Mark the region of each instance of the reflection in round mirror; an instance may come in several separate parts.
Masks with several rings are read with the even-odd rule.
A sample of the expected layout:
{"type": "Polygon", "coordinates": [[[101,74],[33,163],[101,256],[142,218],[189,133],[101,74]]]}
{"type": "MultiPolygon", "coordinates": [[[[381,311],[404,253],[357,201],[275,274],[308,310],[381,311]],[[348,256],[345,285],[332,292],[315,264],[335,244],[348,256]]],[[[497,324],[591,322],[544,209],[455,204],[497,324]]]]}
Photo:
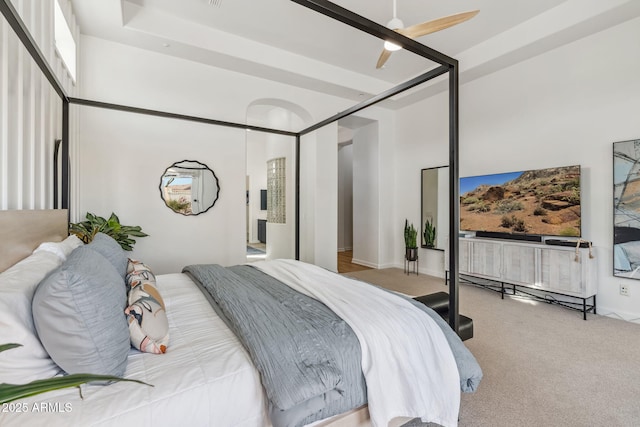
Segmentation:
{"type": "Polygon", "coordinates": [[[167,206],[175,212],[185,215],[197,215],[205,212],[213,206],[218,198],[220,189],[218,180],[214,172],[204,164],[197,161],[184,160],[176,163],[167,168],[161,178],[160,188],[161,196],[167,206]]]}

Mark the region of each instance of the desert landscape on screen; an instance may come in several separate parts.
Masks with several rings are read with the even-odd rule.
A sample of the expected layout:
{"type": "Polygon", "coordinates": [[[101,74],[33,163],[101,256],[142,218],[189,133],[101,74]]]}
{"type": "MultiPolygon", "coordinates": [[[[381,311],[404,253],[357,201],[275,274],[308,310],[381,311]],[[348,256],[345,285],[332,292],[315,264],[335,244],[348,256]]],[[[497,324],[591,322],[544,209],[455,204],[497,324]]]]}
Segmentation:
{"type": "Polygon", "coordinates": [[[495,183],[488,174],[485,180],[491,184],[483,184],[483,177],[461,178],[461,189],[465,179],[479,184],[460,195],[460,229],[466,231],[481,231],[573,237],[580,236],[580,165],[572,166],[523,171],[519,176],[502,183],[495,183]]]}

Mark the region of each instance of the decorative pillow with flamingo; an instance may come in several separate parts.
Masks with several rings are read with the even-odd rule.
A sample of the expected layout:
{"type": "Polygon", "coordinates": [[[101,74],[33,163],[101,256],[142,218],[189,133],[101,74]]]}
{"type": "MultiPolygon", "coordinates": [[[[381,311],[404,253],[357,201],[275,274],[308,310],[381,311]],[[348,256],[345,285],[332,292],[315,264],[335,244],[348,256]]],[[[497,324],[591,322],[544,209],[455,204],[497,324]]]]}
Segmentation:
{"type": "Polygon", "coordinates": [[[161,354],[166,352],[169,341],[169,327],[164,302],[156,286],[156,279],[149,267],[139,261],[128,259],[126,282],[130,288],[128,298],[128,307],[124,310],[127,317],[132,346],[143,352],[161,354]]]}

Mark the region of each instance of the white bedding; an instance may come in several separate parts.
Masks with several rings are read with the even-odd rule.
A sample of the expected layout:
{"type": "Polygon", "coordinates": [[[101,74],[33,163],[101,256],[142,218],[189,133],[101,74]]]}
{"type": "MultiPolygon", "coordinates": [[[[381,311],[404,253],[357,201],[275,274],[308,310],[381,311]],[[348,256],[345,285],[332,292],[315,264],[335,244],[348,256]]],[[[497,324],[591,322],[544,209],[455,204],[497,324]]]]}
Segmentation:
{"type": "Polygon", "coordinates": [[[348,323],[358,337],[362,351],[362,368],[366,381],[370,416],[373,427],[387,426],[396,417],[420,417],[423,421],[434,422],[444,426],[456,426],[460,402],[460,379],[454,356],[442,331],[435,321],[409,302],[380,289],[344,276],[340,276],[314,265],[284,259],[280,260],[255,262],[254,266],[296,290],[320,301],[348,323]]]}
{"type": "Polygon", "coordinates": [[[122,382],[106,386],[83,386],[83,400],[75,388],[47,393],[4,405],[0,409],[0,426],[30,427],[35,426],[57,427],[116,426],[130,425],[155,427],[164,426],[268,426],[262,389],[258,374],[245,351],[235,336],[219,318],[193,282],[183,273],[157,276],[157,284],[166,304],[171,340],[167,354],[160,355],[131,351],[125,377],[142,380],[155,386],[150,387],[133,383],[122,382]]]}

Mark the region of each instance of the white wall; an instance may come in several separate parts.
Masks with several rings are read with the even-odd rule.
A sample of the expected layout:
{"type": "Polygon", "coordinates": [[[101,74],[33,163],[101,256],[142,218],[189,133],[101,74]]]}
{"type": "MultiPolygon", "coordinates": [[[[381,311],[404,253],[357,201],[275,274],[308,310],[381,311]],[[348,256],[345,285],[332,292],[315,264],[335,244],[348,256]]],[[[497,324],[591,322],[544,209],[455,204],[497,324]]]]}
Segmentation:
{"type": "Polygon", "coordinates": [[[316,219],[320,214],[318,210],[315,195],[315,191],[317,179],[317,173],[319,166],[315,160],[317,132],[313,132],[301,136],[300,147],[300,162],[301,166],[300,185],[301,189],[300,196],[300,260],[307,262],[313,263],[316,255],[315,240],[316,231],[314,226],[316,219]]]}
{"type": "MultiPolygon", "coordinates": [[[[395,161],[397,144],[395,131],[396,127],[396,112],[389,110],[371,108],[357,113],[366,117],[373,118],[378,121],[378,150],[379,150],[377,171],[378,179],[378,208],[379,221],[377,237],[378,255],[378,268],[386,268],[393,267],[397,253],[394,246],[394,242],[399,235],[403,237],[404,220],[397,222],[396,217],[397,207],[395,203],[396,181],[395,161]]],[[[404,255],[404,246],[400,252],[404,255]]]]}
{"type": "MultiPolygon", "coordinates": [[[[72,222],[82,219],[88,210],[104,217],[114,211],[126,225],[141,225],[151,236],[139,240],[132,255],[149,264],[159,273],[180,271],[184,264],[198,262],[215,262],[226,265],[245,262],[246,219],[245,182],[246,172],[245,131],[181,121],[148,117],[93,108],[76,106],[79,110],[80,134],[77,142],[80,152],[76,159],[80,192],[72,202],[72,222]],[[186,217],[176,214],[161,204],[158,188],[160,176],[168,165],[183,159],[198,160],[209,165],[220,178],[220,198],[213,208],[198,217],[186,217]]],[[[248,107],[257,99],[284,99],[307,108],[314,121],[318,121],[352,105],[349,101],[208,66],[83,35],[81,46],[81,71],[84,78],[81,88],[82,98],[242,123],[246,120],[248,107]]],[[[316,226],[312,223],[302,223],[307,228],[316,226]]],[[[335,255],[335,242],[331,248],[335,255]]]]}
{"type": "MultiPolygon", "coordinates": [[[[582,230],[584,238],[593,241],[596,248],[596,262],[598,269],[598,312],[630,319],[640,319],[640,282],[612,277],[612,142],[640,137],[640,78],[640,57],[637,46],[640,35],[640,20],[635,19],[461,86],[460,95],[460,175],[465,176],[537,168],[578,164],[582,165],[582,230]],[[631,297],[624,297],[619,295],[619,283],[629,284],[631,297]]],[[[421,168],[442,165],[448,161],[448,135],[447,94],[441,94],[403,110],[398,114],[397,191],[398,220],[405,217],[415,221],[419,218],[419,172],[421,168]]],[[[434,251],[420,250],[421,268],[429,272],[437,270],[442,274],[442,255],[434,251]]],[[[395,247],[400,250],[402,243],[399,234],[395,247]]],[[[396,264],[401,265],[402,259],[398,254],[396,264]]]]}
{"type": "Polygon", "coordinates": [[[354,218],[353,229],[353,262],[373,267],[377,267],[380,263],[379,244],[380,216],[379,175],[379,140],[378,123],[374,122],[355,130],[353,136],[353,214],[354,218]]]}
{"type": "Polygon", "coordinates": [[[244,131],[182,121],[172,121],[160,118],[115,111],[86,108],[81,111],[80,138],[81,173],[79,208],[82,212],[90,212],[107,217],[114,211],[125,225],[140,225],[150,237],[138,238],[131,257],[146,262],[156,273],[179,272],[186,264],[201,263],[218,263],[226,265],[244,262],[246,258],[245,237],[245,170],[242,166],[245,161],[244,131]],[[214,171],[219,181],[220,191],[218,201],[208,212],[194,216],[186,216],[174,212],[166,206],[160,196],[160,178],[166,168],[180,160],[198,160],[214,171]]]}
{"type": "MultiPolygon", "coordinates": [[[[279,223],[267,222],[266,227],[267,240],[266,249],[266,259],[289,258],[295,258],[295,156],[295,139],[289,136],[267,134],[266,155],[267,161],[279,158],[285,158],[285,223],[279,223]]],[[[303,127],[299,118],[286,109],[280,108],[275,108],[269,111],[269,123],[270,127],[279,129],[292,127],[297,128],[303,127]],[[294,122],[296,126],[289,126],[294,122]]]]}
{"type": "Polygon", "coordinates": [[[338,184],[338,124],[334,122],[302,137],[301,142],[301,213],[300,218],[302,231],[301,236],[301,260],[321,266],[332,271],[337,271],[337,244],[338,224],[337,220],[338,206],[337,188],[338,184]]]}
{"type": "Polygon", "coordinates": [[[256,99],[283,99],[306,108],[314,120],[318,121],[332,115],[337,111],[352,106],[352,101],[216,68],[182,59],[83,35],[81,46],[82,71],[85,78],[81,87],[81,96],[89,99],[185,114],[244,124],[247,118],[247,109],[256,99]]]}
{"type": "MultiPolygon", "coordinates": [[[[285,100],[306,109],[310,116],[302,119],[315,122],[353,105],[351,101],[235,73],[83,35],[82,46],[83,81],[81,96],[88,99],[238,122],[247,120],[247,109],[257,100],[285,100]]],[[[304,137],[302,141],[301,244],[301,258],[333,270],[337,269],[337,127],[332,124],[304,137]]],[[[373,157],[370,173],[377,178],[366,183],[374,186],[371,200],[365,201],[372,209],[365,214],[377,217],[371,224],[372,228],[362,235],[363,245],[375,248],[371,264],[380,267],[393,265],[395,236],[402,227],[394,223],[393,189],[394,177],[393,166],[394,112],[374,107],[361,111],[358,115],[378,122],[377,151],[370,153],[373,157]]],[[[96,189],[88,186],[97,172],[85,166],[98,149],[95,134],[114,125],[107,119],[99,119],[104,110],[98,110],[92,122],[85,120],[89,107],[79,107],[83,129],[79,144],[83,148],[79,158],[79,183],[85,188],[72,206],[72,221],[82,218],[87,210],[97,213],[98,207],[119,214],[123,222],[140,225],[145,229],[154,224],[139,214],[140,207],[136,207],[137,196],[124,187],[104,195],[99,203],[97,198],[81,200],[96,189]]],[[[246,165],[244,155],[237,152],[233,144],[240,144],[244,151],[244,138],[240,137],[222,146],[210,143],[217,138],[212,134],[205,143],[196,145],[190,155],[196,160],[220,158],[242,172],[240,197],[234,199],[233,205],[215,206],[210,212],[217,211],[228,230],[240,218],[238,230],[229,231],[224,242],[233,253],[223,255],[207,249],[210,261],[226,264],[242,262],[246,222],[245,183],[246,165]]],[[[146,165],[163,171],[166,166],[165,156],[158,152],[156,137],[140,135],[135,141],[126,138],[144,151],[146,165]]],[[[152,265],[158,254],[145,246],[170,247],[173,243],[166,232],[161,230],[136,247],[133,255],[152,265]]],[[[216,236],[213,223],[206,222],[203,229],[193,235],[190,245],[182,250],[194,253],[206,245],[200,241],[210,235],[216,236]]],[[[184,230],[185,218],[167,216],[162,225],[168,230],[184,230]]],[[[171,162],[183,159],[178,144],[189,140],[193,132],[186,132],[176,139],[171,162]]],[[[158,262],[164,272],[178,270],[180,261],[171,264],[158,262]]],[[[115,160],[99,159],[109,165],[103,170],[122,170],[115,160]]],[[[122,117],[125,128],[138,119],[122,117]]],[[[226,195],[221,193],[219,204],[226,195]]],[[[226,183],[221,180],[223,191],[226,183]]],[[[103,182],[111,179],[101,177],[103,182]]]]}
{"type": "Polygon", "coordinates": [[[394,199],[395,167],[395,111],[375,106],[360,111],[355,115],[340,120],[339,141],[352,140],[353,159],[352,163],[353,219],[353,262],[376,268],[385,268],[394,266],[395,249],[394,244],[398,230],[402,231],[404,222],[398,227],[396,223],[394,199]]]}

